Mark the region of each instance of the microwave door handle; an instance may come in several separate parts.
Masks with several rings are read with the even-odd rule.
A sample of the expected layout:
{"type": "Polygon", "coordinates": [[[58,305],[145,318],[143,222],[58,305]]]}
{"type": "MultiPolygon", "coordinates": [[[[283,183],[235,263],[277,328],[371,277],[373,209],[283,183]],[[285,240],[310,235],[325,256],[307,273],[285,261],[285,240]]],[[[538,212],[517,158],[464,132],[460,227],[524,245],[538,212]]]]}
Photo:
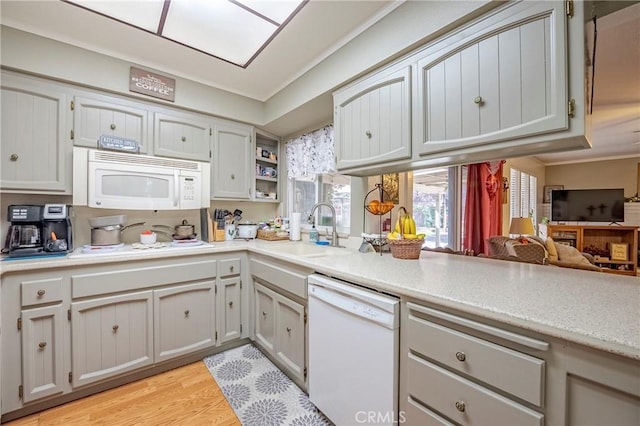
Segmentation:
{"type": "Polygon", "coordinates": [[[173,203],[174,207],[178,207],[180,193],[179,178],[179,173],[176,169],[174,172],[174,199],[173,203]]]}

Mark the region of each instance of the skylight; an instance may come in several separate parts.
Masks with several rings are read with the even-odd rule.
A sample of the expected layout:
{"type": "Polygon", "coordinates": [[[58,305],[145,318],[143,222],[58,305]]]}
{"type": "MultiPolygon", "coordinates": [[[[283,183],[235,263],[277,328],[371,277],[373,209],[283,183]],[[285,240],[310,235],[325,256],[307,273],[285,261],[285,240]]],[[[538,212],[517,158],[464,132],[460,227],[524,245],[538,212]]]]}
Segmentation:
{"type": "Polygon", "coordinates": [[[61,0],[135,27],[241,67],[246,68],[309,0],[61,0]]]}

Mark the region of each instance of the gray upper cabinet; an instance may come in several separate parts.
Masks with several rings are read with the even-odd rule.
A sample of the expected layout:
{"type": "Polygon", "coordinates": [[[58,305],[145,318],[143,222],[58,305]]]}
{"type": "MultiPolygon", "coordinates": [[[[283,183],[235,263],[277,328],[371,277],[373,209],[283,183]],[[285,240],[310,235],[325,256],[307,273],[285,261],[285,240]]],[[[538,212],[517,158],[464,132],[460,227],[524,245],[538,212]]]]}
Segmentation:
{"type": "Polygon", "coordinates": [[[200,161],[209,161],[209,156],[211,144],[211,120],[207,117],[201,116],[194,114],[187,114],[156,112],[154,114],[154,154],[160,156],[200,161]]]}
{"type": "Polygon", "coordinates": [[[409,158],[411,154],[411,66],[402,64],[383,71],[344,89],[334,93],[334,101],[335,145],[338,170],[347,170],[351,168],[409,158]]]}
{"type": "Polygon", "coordinates": [[[213,147],[211,171],[212,185],[212,199],[249,199],[251,195],[251,179],[253,175],[250,171],[250,161],[253,157],[252,141],[253,127],[251,126],[228,122],[219,121],[214,124],[213,139],[213,147]]]}
{"type": "Polygon", "coordinates": [[[72,122],[69,97],[62,87],[35,79],[15,75],[3,72],[1,86],[1,130],[2,150],[0,162],[0,186],[3,192],[19,192],[65,194],[71,193],[71,156],[70,127],[72,122]]]}
{"type": "Polygon", "coordinates": [[[149,123],[147,110],[142,108],[140,104],[123,99],[94,94],[84,96],[74,96],[74,145],[92,148],[96,148],[99,137],[105,135],[128,139],[138,142],[141,153],[148,153],[148,129],[149,123]]]}
{"type": "Polygon", "coordinates": [[[417,98],[418,98],[415,123],[417,150],[419,154],[430,154],[564,130],[569,127],[568,106],[566,15],[563,2],[531,2],[490,15],[462,31],[445,38],[424,50],[418,59],[417,98]]]}

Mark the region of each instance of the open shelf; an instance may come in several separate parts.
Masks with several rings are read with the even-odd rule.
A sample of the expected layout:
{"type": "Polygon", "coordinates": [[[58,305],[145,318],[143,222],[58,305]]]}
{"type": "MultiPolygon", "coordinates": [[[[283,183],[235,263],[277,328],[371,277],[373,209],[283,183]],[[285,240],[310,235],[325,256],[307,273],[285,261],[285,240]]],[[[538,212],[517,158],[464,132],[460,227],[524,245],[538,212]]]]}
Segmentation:
{"type": "Polygon", "coordinates": [[[607,257],[609,259],[596,259],[595,264],[603,268],[603,271],[608,272],[627,275],[637,275],[638,239],[638,226],[620,226],[616,225],[602,226],[558,225],[548,225],[547,234],[556,242],[573,246],[581,252],[607,257]],[[615,253],[621,258],[616,259],[615,253]],[[612,254],[612,249],[617,252],[612,254]]]}

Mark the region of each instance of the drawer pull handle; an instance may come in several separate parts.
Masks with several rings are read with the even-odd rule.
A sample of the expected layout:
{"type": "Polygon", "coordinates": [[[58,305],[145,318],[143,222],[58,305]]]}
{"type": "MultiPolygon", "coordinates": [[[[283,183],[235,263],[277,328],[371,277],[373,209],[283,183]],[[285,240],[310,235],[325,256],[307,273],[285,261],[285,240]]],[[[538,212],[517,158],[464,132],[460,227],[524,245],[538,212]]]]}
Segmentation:
{"type": "Polygon", "coordinates": [[[456,401],[455,404],[456,409],[460,412],[465,412],[465,403],[462,401],[456,401]]]}
{"type": "Polygon", "coordinates": [[[456,352],[456,354],[455,355],[458,361],[463,362],[466,360],[466,354],[463,352],[456,352]]]}
{"type": "Polygon", "coordinates": [[[115,130],[116,129],[116,125],[112,123],[110,126],[111,131],[112,130],[115,130]]]}
{"type": "Polygon", "coordinates": [[[188,139],[184,136],[182,136],[181,139],[182,142],[184,142],[188,139]]]}
{"type": "Polygon", "coordinates": [[[291,328],[289,327],[287,327],[286,330],[290,335],[291,332],[291,328]]]}
{"type": "Polygon", "coordinates": [[[234,271],[234,266],[233,265],[231,266],[230,267],[229,269],[231,273],[232,272],[234,271]]]}
{"type": "Polygon", "coordinates": [[[188,309],[184,311],[185,318],[186,317],[188,317],[190,313],[190,309],[189,311],[188,309]]]}
{"type": "Polygon", "coordinates": [[[113,325],[112,328],[113,332],[117,332],[117,331],[119,327],[118,325],[113,325]]]}
{"type": "Polygon", "coordinates": [[[231,301],[228,303],[229,307],[233,307],[233,301],[231,301]]]}
{"type": "Polygon", "coordinates": [[[11,154],[10,157],[10,161],[14,161],[14,162],[18,160],[19,156],[16,154],[11,154]]]}
{"type": "Polygon", "coordinates": [[[40,349],[44,349],[46,347],[47,343],[45,342],[40,342],[39,345],[38,345],[40,349]]]}
{"type": "Polygon", "coordinates": [[[37,291],[37,295],[40,297],[44,296],[46,292],[44,289],[41,289],[37,291]]]}

